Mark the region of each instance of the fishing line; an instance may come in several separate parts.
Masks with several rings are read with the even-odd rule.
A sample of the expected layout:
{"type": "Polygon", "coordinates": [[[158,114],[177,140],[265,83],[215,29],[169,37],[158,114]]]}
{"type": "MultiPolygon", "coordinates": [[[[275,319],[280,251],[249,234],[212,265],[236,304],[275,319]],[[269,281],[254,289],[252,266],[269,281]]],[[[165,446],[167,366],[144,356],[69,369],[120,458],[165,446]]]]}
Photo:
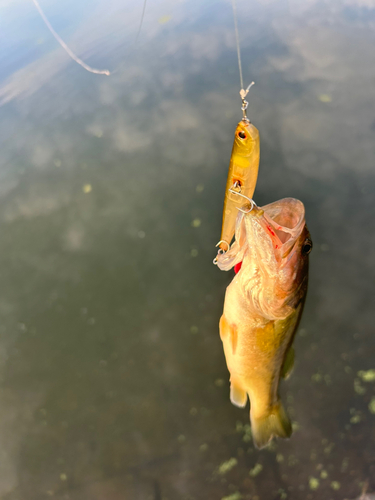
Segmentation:
{"type": "Polygon", "coordinates": [[[239,70],[240,82],[240,95],[242,102],[243,120],[248,121],[247,117],[246,112],[248,105],[248,103],[245,98],[250,89],[255,82],[251,82],[248,87],[244,90],[242,67],[241,56],[239,38],[239,33],[237,19],[237,13],[236,0],[232,0],[235,32],[237,53],[239,70]]]}
{"type": "Polygon", "coordinates": [[[241,91],[244,87],[243,80],[242,68],[241,57],[239,39],[239,34],[237,22],[237,13],[236,0],[232,0],[232,2],[234,21],[235,30],[236,44],[238,61],[239,71],[240,81],[241,91]]]}
{"type": "Polygon", "coordinates": [[[61,46],[75,62],[91,73],[107,75],[108,76],[111,74],[109,70],[106,69],[104,70],[95,69],[88,65],[77,56],[73,52],[61,38],[53,28],[49,22],[47,18],[39,4],[37,0],[32,0],[39,13],[46,25],[49,30],[61,46]]]}
{"type": "Polygon", "coordinates": [[[140,23],[138,31],[136,36],[135,43],[137,43],[141,30],[145,13],[147,0],[144,0],[143,9],[140,23]]]}

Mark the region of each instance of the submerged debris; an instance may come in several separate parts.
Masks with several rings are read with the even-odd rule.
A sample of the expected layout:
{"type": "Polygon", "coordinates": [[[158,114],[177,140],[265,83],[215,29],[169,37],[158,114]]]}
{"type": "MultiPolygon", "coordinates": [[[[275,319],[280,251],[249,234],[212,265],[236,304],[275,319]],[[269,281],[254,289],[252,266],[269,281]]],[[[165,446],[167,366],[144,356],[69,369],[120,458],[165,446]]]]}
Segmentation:
{"type": "Polygon", "coordinates": [[[259,463],[258,463],[249,471],[249,475],[252,477],[256,477],[263,469],[263,466],[259,463]]]}
{"type": "Polygon", "coordinates": [[[163,15],[165,16],[161,16],[158,20],[158,23],[161,24],[165,24],[169,22],[172,18],[172,16],[170,15],[163,15]]]}
{"type": "Polygon", "coordinates": [[[316,490],[319,486],[320,483],[319,479],[318,479],[314,477],[310,477],[309,480],[309,488],[312,490],[316,490]]]}
{"type": "Polygon", "coordinates": [[[244,432],[243,441],[246,442],[251,442],[252,440],[252,435],[251,426],[248,424],[244,426],[244,432]]]}
{"type": "Polygon", "coordinates": [[[361,384],[360,380],[357,377],[354,381],[354,389],[357,394],[362,395],[366,393],[366,388],[364,388],[361,384]]]}
{"type": "Polygon", "coordinates": [[[364,371],[360,371],[356,374],[365,382],[375,382],[375,369],[369,369],[371,370],[364,371]]]}
{"type": "Polygon", "coordinates": [[[368,406],[370,412],[374,414],[375,414],[375,397],[372,397],[372,398],[368,406]]]}
{"type": "Polygon", "coordinates": [[[243,498],[242,494],[238,491],[234,492],[234,493],[227,496],[221,498],[221,500],[241,500],[243,498]]]}
{"type": "Polygon", "coordinates": [[[238,462],[236,458],[232,457],[227,461],[223,462],[219,467],[218,472],[220,475],[224,475],[236,466],[238,462]]]}
{"type": "Polygon", "coordinates": [[[332,481],[331,484],[331,488],[335,490],[339,490],[341,486],[341,484],[337,481],[332,481]]]}
{"type": "Polygon", "coordinates": [[[328,94],[322,94],[318,96],[319,101],[323,103],[330,103],[332,101],[332,97],[328,94]]]}
{"type": "Polygon", "coordinates": [[[280,488],[278,491],[278,493],[280,496],[280,500],[286,500],[288,496],[287,495],[286,491],[284,489],[280,488]]]}
{"type": "Polygon", "coordinates": [[[319,373],[314,374],[311,376],[311,380],[314,382],[320,382],[324,379],[323,378],[322,374],[318,372],[319,373]]]}
{"type": "Polygon", "coordinates": [[[351,416],[350,423],[352,424],[356,424],[360,422],[361,422],[362,419],[360,414],[355,414],[352,418],[351,416]]]}

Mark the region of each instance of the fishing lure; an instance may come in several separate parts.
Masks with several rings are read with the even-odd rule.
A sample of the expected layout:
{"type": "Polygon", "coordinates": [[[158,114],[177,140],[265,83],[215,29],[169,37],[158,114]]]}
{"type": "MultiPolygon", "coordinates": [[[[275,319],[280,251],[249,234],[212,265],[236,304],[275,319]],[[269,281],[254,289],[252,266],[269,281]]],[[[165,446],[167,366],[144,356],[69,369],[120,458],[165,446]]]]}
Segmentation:
{"type": "Polygon", "coordinates": [[[257,129],[249,120],[246,114],[248,104],[245,98],[250,88],[255,83],[252,82],[247,89],[240,92],[242,103],[243,118],[238,124],[235,131],[234,142],[231,155],[225,193],[221,236],[218,244],[220,253],[224,252],[228,250],[235,232],[235,224],[238,212],[244,204],[252,199],[256,184],[258,175],[260,152],[259,133],[257,129]]]}

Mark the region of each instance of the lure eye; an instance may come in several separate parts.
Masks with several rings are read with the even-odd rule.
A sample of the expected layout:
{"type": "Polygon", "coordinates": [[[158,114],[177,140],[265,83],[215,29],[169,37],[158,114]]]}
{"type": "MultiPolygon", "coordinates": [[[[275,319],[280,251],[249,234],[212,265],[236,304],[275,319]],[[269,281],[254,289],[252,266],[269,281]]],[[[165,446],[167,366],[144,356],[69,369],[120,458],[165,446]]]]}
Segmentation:
{"type": "Polygon", "coordinates": [[[240,139],[244,139],[246,138],[246,134],[242,131],[241,130],[238,134],[238,136],[240,139]]]}
{"type": "Polygon", "coordinates": [[[308,255],[311,251],[313,246],[312,242],[310,238],[306,238],[302,246],[302,252],[304,255],[308,255]]]}

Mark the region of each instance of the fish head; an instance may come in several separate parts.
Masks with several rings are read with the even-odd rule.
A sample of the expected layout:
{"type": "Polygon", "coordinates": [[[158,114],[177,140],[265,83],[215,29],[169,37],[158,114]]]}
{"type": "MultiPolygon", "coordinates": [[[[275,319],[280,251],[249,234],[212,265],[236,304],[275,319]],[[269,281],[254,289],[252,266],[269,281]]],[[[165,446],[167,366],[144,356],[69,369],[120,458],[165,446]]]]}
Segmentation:
{"type": "Polygon", "coordinates": [[[259,133],[256,127],[249,122],[245,120],[241,120],[238,124],[235,131],[234,148],[234,154],[241,156],[248,157],[253,153],[255,148],[259,148],[259,133]]]}
{"type": "Polygon", "coordinates": [[[312,248],[312,242],[305,221],[305,211],[303,203],[293,198],[286,198],[267,205],[261,208],[254,206],[251,211],[243,215],[242,221],[238,220],[242,227],[242,234],[238,233],[239,237],[246,246],[241,270],[243,283],[252,299],[256,301],[259,307],[267,311],[268,317],[273,311],[275,318],[284,308],[295,307],[303,300],[307,290],[308,256],[312,248]]]}

